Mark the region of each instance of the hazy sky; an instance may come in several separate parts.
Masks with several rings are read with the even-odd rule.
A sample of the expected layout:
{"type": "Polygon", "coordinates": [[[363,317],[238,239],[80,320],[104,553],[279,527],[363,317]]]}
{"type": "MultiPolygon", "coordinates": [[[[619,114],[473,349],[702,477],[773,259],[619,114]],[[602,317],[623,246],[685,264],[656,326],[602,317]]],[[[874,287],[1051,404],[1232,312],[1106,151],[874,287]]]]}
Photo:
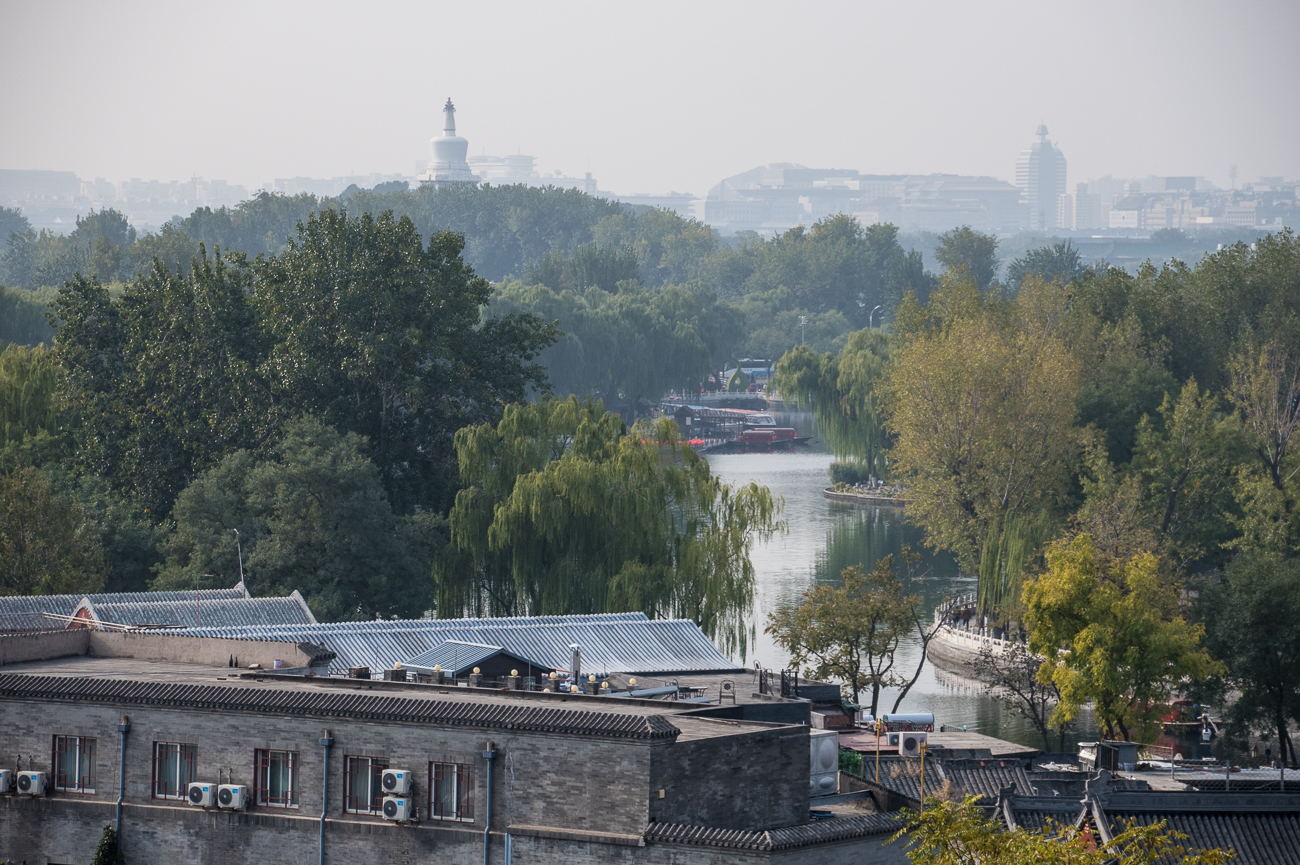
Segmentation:
{"type": "Polygon", "coordinates": [[[412,172],[441,128],[441,105],[451,95],[472,153],[528,152],[543,170],[592,171],[603,189],[624,192],[705,191],[720,179],[764,163],[783,161],[880,173],[974,173],[1013,179],[1016,156],[1042,121],[1068,158],[1070,184],[1101,175],[1202,175],[1227,186],[1229,164],[1239,165],[1239,180],[1300,173],[1300,2],[1144,2],[829,2],[381,3],[70,3],[0,0],[0,168],[72,169],[84,178],[181,180],[195,174],[258,186],[277,177],[412,172]]]}

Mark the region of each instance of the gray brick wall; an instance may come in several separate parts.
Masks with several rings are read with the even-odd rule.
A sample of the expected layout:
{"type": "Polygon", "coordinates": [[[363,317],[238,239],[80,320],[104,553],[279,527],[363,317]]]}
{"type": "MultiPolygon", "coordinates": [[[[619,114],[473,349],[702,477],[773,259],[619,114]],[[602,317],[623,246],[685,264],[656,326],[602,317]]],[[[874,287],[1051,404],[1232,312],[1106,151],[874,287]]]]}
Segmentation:
{"type": "Polygon", "coordinates": [[[809,774],[810,758],[808,728],[775,727],[721,738],[692,739],[654,750],[651,774],[650,818],[656,822],[709,826],[730,829],[764,829],[779,828],[807,822],[809,807],[809,774]],[[664,790],[664,798],[657,797],[660,789],[664,790]]]}
{"type": "MultiPolygon", "coordinates": [[[[484,742],[491,737],[497,750],[493,776],[493,827],[502,834],[507,826],[560,827],[575,835],[566,841],[516,835],[514,862],[562,865],[632,861],[654,865],[786,861],[794,851],[770,859],[764,854],[667,845],[631,846],[651,819],[732,828],[771,828],[803,822],[808,810],[808,746],[806,729],[774,728],[725,737],[669,743],[431,727],[418,725],[237,714],[227,715],[161,707],[131,707],[123,842],[130,863],[276,863],[308,865],[317,861],[322,769],[321,732],[332,729],[326,862],[401,862],[481,863],[485,809],[484,742]],[[475,823],[427,821],[411,828],[341,811],[344,755],[380,756],[415,772],[422,812],[427,798],[427,768],[430,761],[468,763],[476,766],[475,823]],[[299,809],[256,808],[246,813],[203,811],[182,802],[152,800],[152,746],[155,741],[196,744],[199,781],[231,780],[252,786],[254,748],[296,750],[299,754],[299,809]],[[618,835],[617,843],[585,842],[583,833],[618,835]]],[[[46,798],[0,797],[0,861],[88,863],[105,825],[114,822],[119,752],[117,726],[122,710],[114,706],[0,701],[0,766],[49,771],[53,734],[92,736],[98,740],[95,794],[56,793],[46,798]]],[[[503,835],[494,833],[492,863],[502,863],[503,835]]]]}

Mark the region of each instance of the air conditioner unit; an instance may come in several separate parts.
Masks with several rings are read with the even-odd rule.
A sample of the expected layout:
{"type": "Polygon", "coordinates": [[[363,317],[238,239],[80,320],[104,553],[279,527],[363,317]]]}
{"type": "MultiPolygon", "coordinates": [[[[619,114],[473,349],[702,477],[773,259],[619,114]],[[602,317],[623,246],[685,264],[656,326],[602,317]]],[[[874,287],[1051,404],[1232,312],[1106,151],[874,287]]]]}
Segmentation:
{"type": "Polygon", "coordinates": [[[219,807],[224,809],[241,810],[246,809],[250,801],[248,787],[244,785],[223,784],[219,786],[217,796],[217,803],[219,807]]]}
{"type": "Polygon", "coordinates": [[[388,769],[383,772],[381,784],[383,793],[401,796],[405,796],[410,793],[412,774],[409,770],[399,769],[388,769]]]}
{"type": "Polygon", "coordinates": [[[411,820],[414,814],[414,802],[410,797],[402,796],[387,796],[384,800],[382,810],[383,818],[398,822],[405,822],[411,820]]]}
{"type": "Polygon", "coordinates": [[[13,770],[4,769],[0,771],[0,793],[7,793],[11,792],[13,784],[13,770]]]}
{"type": "Polygon", "coordinates": [[[900,733],[887,733],[887,746],[895,748],[899,746],[900,738],[900,733]]]}
{"type": "Polygon", "coordinates": [[[927,733],[923,732],[905,732],[899,734],[898,753],[903,756],[919,757],[921,753],[921,748],[927,741],[927,733]]]}
{"type": "Polygon", "coordinates": [[[36,796],[44,796],[47,785],[47,773],[38,771],[27,771],[18,773],[17,782],[18,793],[36,796]]]}
{"type": "Polygon", "coordinates": [[[188,801],[193,805],[201,807],[212,807],[215,803],[217,785],[203,782],[193,782],[188,785],[187,792],[188,801]]]}

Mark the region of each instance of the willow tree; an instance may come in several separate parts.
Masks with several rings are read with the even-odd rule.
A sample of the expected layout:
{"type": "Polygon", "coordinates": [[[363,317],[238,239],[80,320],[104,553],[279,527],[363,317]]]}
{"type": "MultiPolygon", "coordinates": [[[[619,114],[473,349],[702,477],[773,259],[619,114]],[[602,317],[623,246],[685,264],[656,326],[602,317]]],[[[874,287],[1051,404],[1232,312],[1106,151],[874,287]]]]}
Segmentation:
{"type": "Polygon", "coordinates": [[[468,427],[455,434],[463,488],[450,514],[452,544],[436,569],[439,615],[485,614],[532,615],[643,611],[652,617],[690,618],[727,650],[744,656],[751,638],[745,623],[754,599],[754,570],[749,556],[753,542],[784,528],[779,518],[780,503],[766,488],[751,484],[733,488],[711,474],[708,463],[680,443],[675,425],[667,419],[629,429],[617,415],[606,413],[601,403],[570,398],[507,407],[500,424],[468,427]]]}
{"type": "Polygon", "coordinates": [[[799,346],[784,355],[776,366],[773,383],[784,399],[796,405],[810,407],[817,418],[819,432],[839,458],[861,463],[873,474],[881,474],[879,465],[888,442],[882,407],[882,387],[891,354],[890,339],[878,329],[865,329],[849,335],[847,343],[838,355],[816,353],[805,346],[799,346]]]}
{"type": "Polygon", "coordinates": [[[897,438],[891,453],[908,491],[908,516],[926,528],[926,544],[954,552],[963,568],[979,573],[980,607],[988,613],[1006,610],[1015,600],[1016,584],[1024,565],[1047,538],[1069,479],[1069,467],[1082,441],[1075,423],[1080,370],[1061,335],[1066,296],[1059,286],[1028,279],[1014,301],[983,298],[969,276],[948,276],[926,307],[907,302],[898,314],[903,340],[887,383],[889,428],[897,438]]]}

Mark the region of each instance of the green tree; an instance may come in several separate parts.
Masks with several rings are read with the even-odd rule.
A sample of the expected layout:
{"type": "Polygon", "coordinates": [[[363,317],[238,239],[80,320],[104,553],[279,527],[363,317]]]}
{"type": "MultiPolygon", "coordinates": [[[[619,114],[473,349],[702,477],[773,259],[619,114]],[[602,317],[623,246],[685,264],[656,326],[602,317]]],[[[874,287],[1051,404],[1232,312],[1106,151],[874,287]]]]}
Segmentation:
{"type": "Polygon", "coordinates": [[[190,587],[205,577],[216,577],[219,585],[233,584],[240,571],[236,541],[241,542],[246,583],[255,595],[274,595],[299,590],[322,621],[394,616],[417,617],[430,608],[432,587],[428,575],[443,523],[434,515],[420,514],[398,519],[389,506],[376,466],[366,457],[366,441],[355,433],[341,434],[309,416],[286,423],[268,459],[258,460],[249,451],[237,450],[195,480],[176,500],[174,532],[162,544],[167,556],[153,587],[157,589],[190,587]]]}
{"type": "Polygon", "coordinates": [[[509,280],[496,289],[491,310],[493,316],[525,312],[553,322],[560,332],[555,343],[538,355],[554,393],[561,396],[573,395],[599,397],[609,406],[627,406],[637,410],[654,403],[669,389],[693,389],[713,368],[723,350],[725,335],[732,324],[732,310],[699,284],[645,289],[635,283],[621,282],[613,294],[595,286],[581,291],[556,291],[545,285],[532,285],[509,280]]]}
{"type": "Polygon", "coordinates": [[[82,470],[107,478],[115,487],[140,500],[153,519],[162,520],[177,496],[195,476],[235,449],[259,445],[269,435],[271,394],[255,372],[266,350],[249,297],[253,276],[240,257],[208,256],[202,249],[190,274],[173,273],[158,263],[128,287],[116,303],[98,280],[78,277],[61,290],[55,307],[63,323],[56,341],[56,356],[67,375],[67,396],[78,421],[74,431],[82,470]]]}
{"type": "Polygon", "coordinates": [[[32,346],[51,341],[54,332],[45,317],[45,302],[37,292],[11,288],[0,284],[0,342],[15,342],[23,346],[32,346]]]}
{"type": "Polygon", "coordinates": [[[1167,831],[1163,822],[1147,826],[1131,825],[1104,844],[1092,829],[1050,824],[1039,830],[1021,828],[1008,832],[1003,821],[989,818],[974,796],[966,796],[959,802],[945,802],[935,798],[927,799],[921,812],[908,814],[906,826],[892,841],[908,840],[907,856],[914,865],[962,865],[977,862],[981,865],[1147,865],[1158,862],[1173,865],[1224,865],[1234,859],[1233,852],[1220,849],[1198,850],[1186,847],[1184,834],[1167,831]]]}
{"type": "Polygon", "coordinates": [[[918,253],[907,254],[897,242],[897,229],[891,225],[861,226],[854,218],[841,214],[818,221],[809,230],[799,225],[770,241],[741,244],[740,249],[721,251],[710,264],[710,278],[722,296],[732,298],[784,289],[790,293],[791,305],[815,314],[837,311],[846,318],[853,329],[867,327],[872,310],[879,306],[889,309],[898,304],[909,289],[923,296],[931,285],[918,253]]]}
{"type": "Polygon", "coordinates": [[[879,329],[864,329],[850,335],[844,348],[836,355],[819,355],[802,345],[785,354],[777,364],[771,385],[793,406],[809,406],[817,417],[819,434],[831,447],[837,457],[855,462],[872,475],[883,476],[883,454],[888,443],[883,406],[885,385],[893,345],[879,329]]]}
{"type": "Polygon", "coordinates": [[[1024,256],[1013,259],[1007,266],[1007,286],[1014,291],[1019,289],[1027,277],[1036,277],[1045,282],[1058,282],[1062,284],[1068,284],[1080,278],[1086,271],[1079,251],[1073,247],[1070,239],[1055,244],[1030,250],[1024,256]]]}
{"type": "Polygon", "coordinates": [[[976,282],[981,291],[987,290],[995,278],[999,267],[996,238],[973,230],[968,226],[962,226],[939,236],[940,244],[935,250],[936,259],[950,272],[963,267],[976,282]]]}
{"type": "Polygon", "coordinates": [[[0,592],[7,595],[53,594],[97,591],[103,586],[102,557],[92,532],[87,530],[80,507],[56,494],[44,473],[30,465],[0,473],[0,592]]]}
{"type": "Polygon", "coordinates": [[[1081,437],[1075,425],[1079,366],[1059,334],[1065,298],[1059,287],[1030,280],[1012,302],[982,298],[972,280],[948,275],[926,308],[906,303],[898,316],[904,339],[886,386],[889,430],[894,434],[895,475],[908,487],[909,517],[926,527],[926,544],[954,552],[963,567],[980,575],[980,608],[993,613],[1014,604],[1016,579],[1050,529],[1053,515],[1060,507],[1081,437]]]}
{"type": "Polygon", "coordinates": [[[1165,709],[1173,692],[1221,672],[1221,666],[1200,645],[1205,626],[1188,622],[1180,606],[1178,588],[1160,574],[1156,556],[1142,552],[1127,560],[1102,564],[1090,536],[1081,534],[1072,539],[1056,541],[1048,550],[1046,572],[1026,580],[1023,588],[1030,652],[1046,659],[1038,674],[1041,681],[1054,683],[1062,696],[1052,716],[1055,725],[1074,719],[1082,706],[1091,701],[1105,737],[1131,739],[1133,732],[1147,733],[1165,709]]]}
{"type": "Polygon", "coordinates": [[[754,541],[784,528],[778,519],[779,503],[767,489],[751,484],[734,489],[712,475],[707,462],[682,445],[670,420],[629,429],[618,416],[605,412],[599,402],[545,398],[534,404],[508,406],[500,423],[465,427],[455,435],[464,489],[459,492],[449,518],[453,547],[439,565],[439,616],[453,617],[465,614],[538,615],[642,610],[653,617],[690,618],[728,650],[745,654],[749,638],[745,618],[753,602],[754,570],[748,554],[754,541]]]}
{"type": "Polygon", "coordinates": [[[91,865],[120,865],[126,861],[120,850],[116,833],[112,826],[106,826],[92,858],[91,865]]]}
{"type": "Polygon", "coordinates": [[[1296,766],[1300,760],[1289,732],[1290,723],[1300,723],[1300,561],[1265,554],[1234,560],[1223,572],[1222,579],[1211,583],[1201,594],[1198,608],[1207,630],[1207,648],[1226,665],[1225,684],[1239,693],[1226,709],[1229,722],[1240,732],[1272,733],[1278,737],[1280,758],[1296,766]]]}
{"type": "Polygon", "coordinates": [[[30,224],[26,217],[19,208],[12,208],[0,206],[0,253],[7,251],[11,235],[24,236],[30,229],[30,224]]]}
{"type": "MultiPolygon", "coordinates": [[[[193,259],[199,252],[199,244],[175,223],[170,222],[163,225],[158,233],[148,233],[138,239],[126,253],[127,263],[132,273],[137,276],[147,276],[159,261],[168,272],[188,273],[193,259]]],[[[211,248],[216,249],[227,247],[211,244],[211,248]]]]}
{"type": "Polygon", "coordinates": [[[43,439],[46,447],[61,434],[61,414],[58,403],[59,369],[51,351],[43,347],[30,349],[11,344],[0,348],[0,451],[9,463],[23,450],[37,445],[37,439],[43,439]]]}
{"type": "Polygon", "coordinates": [[[900,643],[913,629],[912,612],[920,599],[906,594],[903,583],[893,571],[893,557],[888,555],[878,561],[870,574],[853,565],[841,571],[842,587],[819,584],[804,592],[798,605],[782,607],[770,615],[764,630],[790,654],[793,667],[804,666],[808,678],[839,680],[854,703],[859,703],[860,692],[870,690],[870,715],[876,718],[882,689],[906,684],[906,680],[894,671],[895,656],[900,643]]]}
{"type": "Polygon", "coordinates": [[[532,359],[554,339],[553,330],[532,315],[510,315],[479,322],[492,290],[462,260],[463,238],[451,233],[436,235],[425,247],[411,220],[391,215],[353,217],[328,209],[310,217],[284,252],[261,263],[253,301],[268,341],[266,358],[259,368],[272,400],[285,410],[315,414],[332,426],[367,437],[391,503],[399,513],[447,507],[456,483],[451,437],[461,427],[496,420],[503,406],[544,385],[544,373],[532,359]]]}

